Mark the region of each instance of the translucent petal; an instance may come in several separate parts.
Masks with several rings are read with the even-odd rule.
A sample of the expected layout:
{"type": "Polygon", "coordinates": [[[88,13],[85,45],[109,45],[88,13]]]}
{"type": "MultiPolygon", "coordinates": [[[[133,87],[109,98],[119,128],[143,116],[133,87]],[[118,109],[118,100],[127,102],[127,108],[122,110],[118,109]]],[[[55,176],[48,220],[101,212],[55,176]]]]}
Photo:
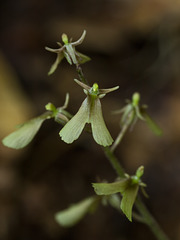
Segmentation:
{"type": "Polygon", "coordinates": [[[116,90],[120,87],[118,86],[115,87],[106,89],[99,89],[99,93],[102,94],[106,94],[116,90]]]}
{"type": "Polygon", "coordinates": [[[5,146],[15,149],[20,149],[24,147],[30,143],[38,131],[42,124],[46,119],[50,117],[48,114],[47,116],[44,114],[25,123],[19,126],[19,128],[15,131],[3,139],[2,141],[5,146]]]}
{"type": "Polygon", "coordinates": [[[91,60],[91,58],[86,55],[83,54],[77,51],[75,52],[77,56],[78,62],[80,64],[86,63],[86,62],[91,60]]]}
{"type": "Polygon", "coordinates": [[[57,49],[48,48],[50,47],[45,47],[46,50],[54,53],[58,53],[62,51],[63,51],[64,48],[65,47],[60,44],[62,43],[57,42],[58,45],[62,47],[57,49]]]}
{"type": "Polygon", "coordinates": [[[111,183],[94,183],[92,184],[95,191],[97,195],[109,195],[121,192],[121,193],[124,192],[127,187],[128,187],[129,183],[130,180],[125,178],[120,181],[111,183]]]}
{"type": "Polygon", "coordinates": [[[55,72],[55,71],[60,63],[64,57],[64,56],[63,52],[59,52],[61,53],[58,53],[55,61],[51,67],[48,73],[48,75],[50,75],[55,72]]]}
{"type": "Polygon", "coordinates": [[[90,211],[92,207],[96,207],[97,197],[90,197],[83,200],[82,201],[75,204],[74,204],[68,208],[64,210],[57,213],[56,212],[55,218],[56,220],[61,226],[66,227],[71,227],[77,223],[90,211]],[[93,206],[94,205],[96,206],[93,206]]]}
{"type": "Polygon", "coordinates": [[[88,91],[92,88],[87,85],[76,79],[74,79],[75,82],[84,89],[88,91]]]}
{"type": "Polygon", "coordinates": [[[91,123],[92,129],[92,133],[95,141],[99,144],[105,147],[106,146],[108,146],[112,144],[113,140],[107,128],[103,118],[101,106],[100,100],[97,97],[95,100],[91,99],[92,102],[91,103],[90,117],[89,122],[91,123]]]}
{"type": "Polygon", "coordinates": [[[73,63],[71,58],[67,51],[65,51],[63,52],[66,59],[69,64],[72,65],[72,63],[73,63]]]}
{"type": "Polygon", "coordinates": [[[122,201],[121,199],[121,204],[120,206],[123,212],[129,220],[130,221],[132,221],[132,211],[133,205],[136,199],[137,194],[139,187],[139,185],[137,184],[135,185],[133,185],[129,187],[124,191],[122,201]]]}
{"type": "Polygon", "coordinates": [[[142,114],[145,119],[145,120],[149,127],[157,136],[161,136],[163,133],[162,129],[158,126],[152,118],[145,112],[142,113],[142,114]]]}
{"type": "Polygon", "coordinates": [[[66,142],[67,143],[71,143],[79,137],[85,125],[88,121],[89,117],[89,113],[90,105],[89,100],[87,97],[83,102],[80,108],[76,114],[71,119],[61,130],[59,134],[61,136],[62,140],[66,142]]]}
{"type": "Polygon", "coordinates": [[[77,64],[78,63],[75,55],[75,50],[72,46],[71,44],[66,44],[68,45],[65,45],[67,52],[67,53],[71,59],[74,64],[77,64]]]}
{"type": "Polygon", "coordinates": [[[84,30],[80,38],[76,41],[71,44],[74,46],[76,46],[82,43],[84,39],[86,34],[86,30],[84,30]]]}

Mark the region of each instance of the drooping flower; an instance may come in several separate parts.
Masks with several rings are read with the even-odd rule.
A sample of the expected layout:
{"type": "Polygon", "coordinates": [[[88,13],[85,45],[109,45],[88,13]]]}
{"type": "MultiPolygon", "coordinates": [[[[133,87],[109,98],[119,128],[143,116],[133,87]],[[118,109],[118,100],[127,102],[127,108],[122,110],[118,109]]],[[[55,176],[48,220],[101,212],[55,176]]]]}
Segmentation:
{"type": "Polygon", "coordinates": [[[48,75],[51,75],[56,69],[60,63],[63,59],[65,57],[67,61],[70,65],[75,64],[75,65],[82,64],[90,60],[91,59],[87,56],[83,54],[76,51],[75,47],[83,42],[84,39],[86,34],[86,33],[85,29],[81,37],[77,41],[73,42],[69,42],[68,38],[66,34],[62,34],[62,40],[64,44],[63,46],[60,42],[57,42],[57,44],[61,47],[57,49],[48,48],[50,47],[45,47],[46,50],[56,53],[57,55],[56,59],[54,63],[51,67],[48,73],[48,75]]]}
{"type": "Polygon", "coordinates": [[[48,103],[45,107],[47,111],[43,114],[28,121],[23,124],[19,125],[18,126],[16,130],[4,138],[3,137],[2,143],[6,146],[10,148],[16,149],[20,149],[25,147],[30,143],[37,133],[45,120],[49,119],[54,118],[55,121],[59,123],[63,123],[63,124],[69,120],[67,119],[71,117],[67,111],[65,110],[67,107],[69,99],[69,94],[66,94],[66,97],[64,105],[62,107],[56,108],[52,103],[48,103]]]}
{"type": "Polygon", "coordinates": [[[103,118],[101,105],[100,98],[104,97],[107,93],[111,92],[119,88],[119,86],[113,87],[115,88],[105,89],[99,89],[98,84],[94,83],[92,87],[90,87],[76,79],[75,78],[76,83],[80,85],[84,90],[84,91],[87,96],[83,102],[80,108],[76,114],[72,117],[70,121],[67,122],[65,126],[61,129],[60,133],[59,133],[63,141],[67,143],[71,143],[79,137],[81,133],[84,128],[86,123],[90,123],[91,124],[93,139],[99,144],[103,146],[108,146],[112,144],[113,140],[107,128],[103,118]]]}

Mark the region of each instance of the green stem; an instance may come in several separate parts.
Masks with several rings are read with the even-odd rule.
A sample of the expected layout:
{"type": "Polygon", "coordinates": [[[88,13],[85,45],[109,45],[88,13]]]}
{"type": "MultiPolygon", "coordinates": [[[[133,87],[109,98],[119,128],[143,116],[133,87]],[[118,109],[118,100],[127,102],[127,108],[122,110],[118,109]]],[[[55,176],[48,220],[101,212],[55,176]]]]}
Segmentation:
{"type": "Polygon", "coordinates": [[[135,205],[138,210],[143,217],[144,218],[144,222],[147,224],[158,240],[169,240],[169,239],[163,231],[160,226],[148,210],[142,201],[139,196],[138,196],[136,200],[135,205]]]}
{"type": "MultiPolygon", "coordinates": [[[[137,197],[135,204],[135,205],[142,217],[144,223],[146,223],[149,227],[155,236],[158,240],[169,240],[169,239],[163,231],[157,222],[145,206],[140,197],[137,197]]],[[[125,173],[124,170],[118,160],[114,154],[109,147],[104,147],[104,152],[107,158],[115,170],[119,177],[123,178],[125,173]]]]}
{"type": "Polygon", "coordinates": [[[84,74],[80,65],[81,64],[76,64],[76,70],[80,79],[80,81],[86,84],[88,83],[84,76],[84,74]]]}
{"type": "Polygon", "coordinates": [[[113,152],[117,146],[118,146],[122,139],[124,135],[128,128],[128,126],[129,125],[125,124],[122,129],[118,135],[111,148],[112,153],[113,152]]]}
{"type": "Polygon", "coordinates": [[[127,130],[130,126],[131,125],[131,121],[129,121],[125,124],[124,124],[116,139],[113,144],[111,148],[112,153],[120,143],[127,130]]]}
{"type": "Polygon", "coordinates": [[[123,168],[120,164],[118,160],[109,147],[104,147],[103,149],[105,154],[107,158],[110,162],[115,171],[116,171],[117,175],[121,177],[122,178],[126,177],[125,176],[125,174],[124,176],[125,172],[123,168]]]}
{"type": "Polygon", "coordinates": [[[125,134],[128,129],[128,127],[129,129],[134,119],[134,113],[132,112],[131,111],[128,115],[126,120],[124,124],[123,125],[121,130],[116,138],[116,139],[111,147],[111,151],[113,152],[117,147],[119,145],[125,134]]]}

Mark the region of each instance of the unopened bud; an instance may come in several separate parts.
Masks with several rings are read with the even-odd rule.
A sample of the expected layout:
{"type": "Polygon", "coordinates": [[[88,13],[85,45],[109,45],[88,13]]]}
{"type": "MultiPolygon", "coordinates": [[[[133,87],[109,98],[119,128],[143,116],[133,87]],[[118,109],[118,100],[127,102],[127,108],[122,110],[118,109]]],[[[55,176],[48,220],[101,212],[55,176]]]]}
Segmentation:
{"type": "Polygon", "coordinates": [[[62,40],[64,44],[68,44],[68,38],[66,34],[62,34],[62,40]]]}

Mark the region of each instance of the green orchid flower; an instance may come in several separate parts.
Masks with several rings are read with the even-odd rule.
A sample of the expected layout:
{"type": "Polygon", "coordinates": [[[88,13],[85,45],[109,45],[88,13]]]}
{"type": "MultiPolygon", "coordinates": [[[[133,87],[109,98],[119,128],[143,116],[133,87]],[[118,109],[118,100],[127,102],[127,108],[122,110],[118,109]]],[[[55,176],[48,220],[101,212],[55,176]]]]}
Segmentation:
{"type": "Polygon", "coordinates": [[[113,140],[107,128],[103,118],[101,105],[100,98],[104,97],[107,93],[111,92],[119,88],[119,86],[113,87],[115,88],[105,89],[99,89],[98,84],[94,83],[92,87],[90,87],[76,79],[75,78],[75,82],[81,86],[84,90],[84,91],[87,96],[83,102],[79,110],[78,111],[71,120],[67,123],[66,124],[59,133],[63,141],[67,143],[71,143],[79,137],[81,133],[84,128],[86,123],[90,123],[91,124],[93,139],[99,144],[103,146],[108,146],[112,144],[113,140]]]}
{"type": "Polygon", "coordinates": [[[62,40],[64,44],[64,45],[58,42],[56,43],[61,47],[57,49],[48,48],[50,47],[45,47],[45,49],[49,51],[57,54],[57,57],[54,63],[51,67],[48,73],[48,75],[51,75],[57,68],[60,63],[63,59],[65,57],[67,61],[70,65],[74,64],[77,65],[82,64],[90,60],[91,59],[87,56],[83,54],[76,51],[75,47],[83,42],[84,39],[86,34],[86,33],[85,29],[81,37],[77,41],[73,42],[69,42],[68,38],[66,34],[62,34],[62,40]]]}
{"type": "Polygon", "coordinates": [[[131,101],[127,100],[127,105],[121,109],[113,113],[122,113],[121,124],[122,127],[126,125],[131,126],[131,128],[133,128],[137,121],[139,119],[146,122],[147,124],[154,133],[159,136],[162,135],[162,131],[158,125],[152,119],[147,112],[147,105],[140,105],[140,94],[137,92],[136,92],[132,95],[132,99],[131,101]]]}
{"type": "Polygon", "coordinates": [[[127,174],[125,174],[125,178],[122,178],[115,182],[111,183],[94,183],[92,184],[95,191],[97,195],[110,195],[114,194],[121,193],[122,197],[120,204],[120,207],[123,212],[130,221],[132,221],[132,211],[138,192],[140,186],[142,190],[142,191],[145,196],[147,196],[146,191],[145,193],[144,187],[146,187],[146,183],[142,182],[141,178],[144,172],[144,167],[140,166],[137,170],[135,175],[131,176],[127,174]]]}
{"type": "Polygon", "coordinates": [[[66,97],[64,105],[62,107],[56,108],[52,103],[48,103],[45,107],[47,111],[41,115],[34,118],[20,125],[18,125],[16,130],[4,138],[3,137],[2,144],[10,148],[16,149],[20,149],[26,147],[33,139],[36,135],[40,128],[44,122],[45,121],[49,119],[54,118],[55,121],[59,123],[64,124],[68,122],[68,118],[71,118],[71,115],[65,110],[67,107],[69,99],[69,94],[66,94],[66,97]]]}

